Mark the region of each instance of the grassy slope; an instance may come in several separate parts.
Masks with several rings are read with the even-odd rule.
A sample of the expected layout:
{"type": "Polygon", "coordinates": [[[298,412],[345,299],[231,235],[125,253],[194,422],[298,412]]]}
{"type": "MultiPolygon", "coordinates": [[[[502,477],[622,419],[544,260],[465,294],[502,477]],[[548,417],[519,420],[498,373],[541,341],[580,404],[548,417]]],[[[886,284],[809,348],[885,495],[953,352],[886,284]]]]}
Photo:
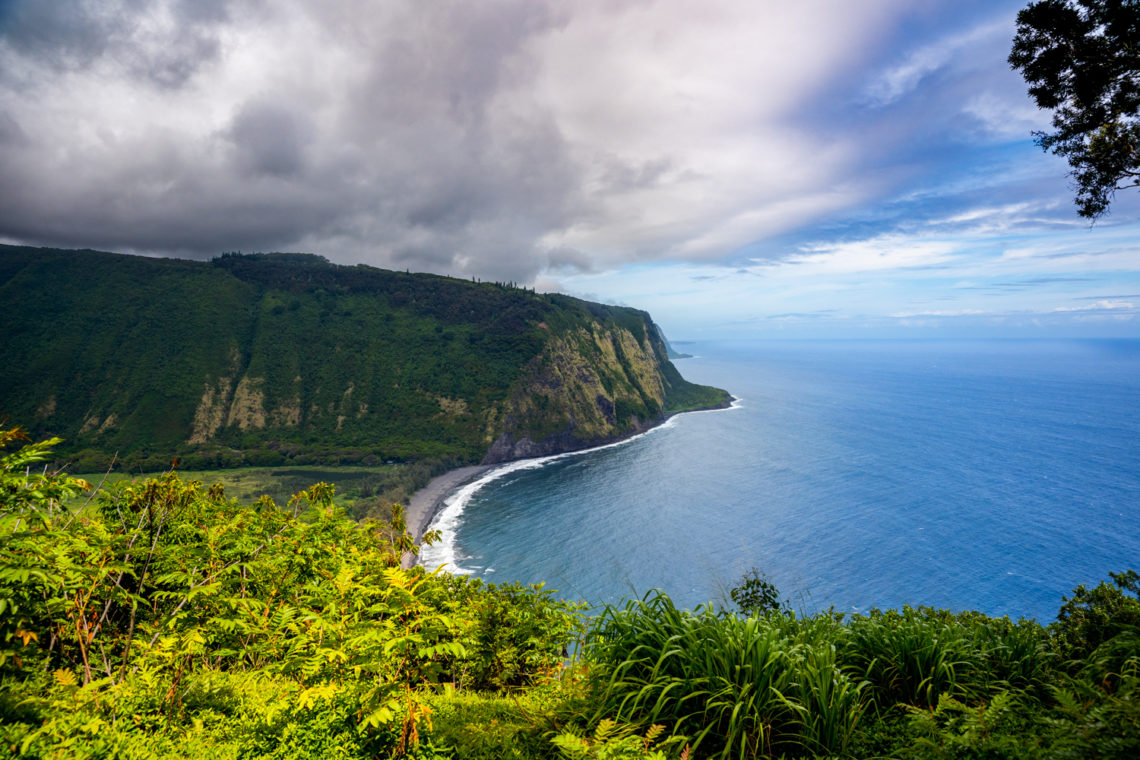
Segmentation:
{"type": "Polygon", "coordinates": [[[26,264],[0,284],[0,297],[10,310],[3,318],[7,342],[2,372],[5,411],[23,419],[51,418],[50,432],[74,436],[94,410],[110,410],[118,420],[100,440],[108,448],[176,449],[194,413],[193,402],[200,394],[198,379],[203,373],[217,373],[225,367],[228,346],[248,341],[253,327],[246,306],[255,296],[254,289],[213,269],[189,262],[171,261],[155,266],[148,260],[90,252],[74,255],[45,255],[26,249],[12,256],[26,264]]]}

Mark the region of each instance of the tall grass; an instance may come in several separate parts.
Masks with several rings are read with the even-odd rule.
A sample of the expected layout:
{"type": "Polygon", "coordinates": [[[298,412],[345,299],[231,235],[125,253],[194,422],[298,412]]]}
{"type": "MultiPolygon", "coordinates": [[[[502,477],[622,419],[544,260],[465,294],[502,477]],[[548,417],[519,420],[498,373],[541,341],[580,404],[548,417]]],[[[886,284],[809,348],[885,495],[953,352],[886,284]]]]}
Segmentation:
{"type": "Polygon", "coordinates": [[[838,666],[835,647],[829,636],[836,628],[824,619],[799,620],[785,615],[744,618],[715,612],[710,605],[691,612],[678,610],[665,594],[655,593],[619,609],[607,608],[588,637],[583,657],[591,667],[597,719],[610,716],[631,724],[664,724],[673,736],[682,737],[701,757],[742,758],[808,749],[824,754],[842,753],[864,708],[861,685],[854,681],[838,666]]]}
{"type": "Polygon", "coordinates": [[[1015,689],[1039,693],[1046,689],[1048,658],[1044,629],[1034,623],[1023,621],[1014,623],[1005,618],[991,618],[975,613],[954,614],[943,610],[906,607],[885,612],[874,610],[867,616],[854,616],[845,627],[841,646],[844,665],[853,676],[868,681],[875,705],[882,710],[898,703],[933,709],[943,694],[960,699],[986,699],[1004,690],[1015,689]]]}
{"type": "Polygon", "coordinates": [[[810,649],[800,666],[800,739],[806,748],[821,755],[841,754],[847,745],[866,706],[864,695],[866,682],[855,680],[843,672],[838,663],[835,645],[829,645],[810,649]]]}
{"type": "Polygon", "coordinates": [[[900,702],[921,707],[935,707],[942,693],[956,695],[960,694],[959,673],[970,664],[964,659],[961,632],[954,627],[910,614],[893,612],[854,618],[847,627],[844,639],[844,659],[850,669],[870,682],[873,699],[879,707],[888,707],[900,702]]]}
{"type": "Polygon", "coordinates": [[[900,703],[929,710],[936,708],[943,697],[981,703],[1007,690],[1040,691],[1047,689],[1048,660],[1043,629],[1035,624],[921,608],[858,615],[848,619],[829,613],[800,618],[789,612],[747,618],[715,611],[711,605],[691,611],[678,610],[667,595],[657,592],[619,608],[606,608],[586,638],[583,657],[590,670],[594,722],[608,718],[643,727],[660,724],[692,746],[697,757],[738,758],[777,755],[843,755],[866,710],[886,711],[900,703]]]}

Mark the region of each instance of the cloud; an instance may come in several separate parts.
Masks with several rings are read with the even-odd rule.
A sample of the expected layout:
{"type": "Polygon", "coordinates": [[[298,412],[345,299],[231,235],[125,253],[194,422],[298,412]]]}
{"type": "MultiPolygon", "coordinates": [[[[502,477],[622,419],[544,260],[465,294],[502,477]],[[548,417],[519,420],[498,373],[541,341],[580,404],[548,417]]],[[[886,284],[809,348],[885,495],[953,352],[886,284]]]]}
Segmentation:
{"type": "Polygon", "coordinates": [[[1130,302],[1117,300],[1099,300],[1092,304],[1075,306],[1057,307],[1052,310],[1054,312],[1089,312],[1104,311],[1135,310],[1134,304],[1130,302]]]}
{"type": "Polygon", "coordinates": [[[783,262],[784,266],[804,266],[821,275],[936,267],[948,263],[959,250],[959,246],[951,240],[925,239],[897,234],[886,234],[867,239],[805,246],[800,252],[789,257],[783,262]]]}
{"type": "MultiPolygon", "coordinates": [[[[97,3],[86,0],[56,0],[52,2],[33,2],[13,0],[0,7],[0,24],[4,46],[23,60],[33,62],[29,77],[22,81],[18,74],[12,81],[38,87],[37,71],[49,70],[58,75],[74,75],[113,60],[123,72],[162,88],[179,88],[218,57],[221,48],[220,31],[230,19],[230,3],[225,0],[179,0],[151,4],[143,0],[107,0],[97,3]]],[[[239,5],[254,6],[249,1],[239,5]]]]}
{"type": "Polygon", "coordinates": [[[764,319],[776,321],[788,321],[813,320],[830,318],[836,315],[836,310],[832,309],[825,309],[814,312],[793,312],[767,315],[764,319]]]}
{"type": "Polygon", "coordinates": [[[306,162],[305,155],[313,130],[311,122],[306,114],[283,103],[250,101],[235,115],[226,135],[234,149],[233,163],[253,176],[268,175],[286,177],[301,173],[306,162]]]}
{"type": "Polygon", "coordinates": [[[589,256],[581,251],[572,248],[560,247],[546,250],[547,266],[549,270],[556,271],[578,273],[586,273],[594,270],[593,263],[589,256]]]}
{"type": "Polygon", "coordinates": [[[0,240],[203,257],[229,250],[311,250],[338,261],[506,280],[649,308],[672,332],[737,324],[818,325],[900,320],[987,319],[1005,314],[1051,314],[1053,320],[1129,312],[1119,308],[1050,313],[1055,305],[1128,300],[1092,294],[1135,292],[1135,203],[1090,233],[1072,214],[1063,164],[1034,147],[1027,132],[1043,123],[1005,61],[1019,0],[974,0],[760,3],[743,0],[488,0],[484,2],[327,0],[10,0],[0,3],[0,240]]]}
{"type": "Polygon", "coordinates": [[[561,22],[545,6],[521,0],[477,4],[392,2],[379,7],[357,0],[324,4],[167,1],[155,3],[69,2],[67,12],[41,10],[42,3],[16,2],[0,32],[0,234],[32,242],[208,256],[227,250],[313,249],[340,260],[527,280],[541,268],[535,243],[547,230],[565,225],[579,205],[578,173],[556,124],[524,96],[533,77],[525,48],[532,37],[551,31],[561,22]]]}
{"type": "Polygon", "coordinates": [[[909,50],[902,59],[891,63],[868,80],[863,89],[864,102],[873,110],[902,111],[926,117],[918,120],[925,127],[937,127],[939,123],[931,119],[935,112],[941,112],[939,121],[944,128],[970,130],[959,137],[971,136],[971,132],[990,140],[1024,140],[1035,130],[1048,129],[1048,114],[1037,108],[1028,97],[1022,79],[1009,69],[1006,61],[1014,31],[1014,10],[994,3],[981,18],[966,18],[966,29],[954,26],[933,42],[909,50]]]}
{"type": "Polygon", "coordinates": [[[977,120],[985,132],[998,137],[1008,139],[1024,138],[1027,134],[1045,129],[1047,117],[1027,100],[992,91],[986,91],[973,96],[964,106],[964,112],[977,120]]]}
{"type": "Polygon", "coordinates": [[[732,0],[558,4],[525,0],[490,0],[486,3],[338,0],[323,3],[203,0],[14,0],[4,4],[0,30],[0,235],[29,242],[205,256],[232,249],[313,249],[338,260],[527,280],[548,269],[590,270],[639,260],[720,258],[761,238],[785,232],[867,199],[870,189],[850,171],[859,153],[856,143],[802,128],[795,111],[885,36],[902,0],[874,0],[859,6],[821,0],[774,8],[732,0]]]}
{"type": "Polygon", "coordinates": [[[978,45],[999,37],[1005,42],[1011,38],[1008,32],[1011,26],[1009,22],[989,22],[962,33],[953,33],[933,43],[908,52],[905,59],[886,68],[866,85],[865,98],[875,106],[886,106],[913,92],[931,75],[966,58],[978,45]]]}
{"type": "Polygon", "coordinates": [[[1076,298],[1073,300],[1100,300],[1104,299],[1111,300],[1134,298],[1140,299],[1140,294],[1130,294],[1126,295],[1121,295],[1103,296],[1099,295],[1095,296],[1085,296],[1076,298]]]}
{"type": "Polygon", "coordinates": [[[927,310],[915,312],[907,312],[890,314],[889,316],[893,318],[905,319],[919,317],[945,317],[976,316],[990,313],[983,310],[973,309],[963,309],[959,310],[927,310]]]}
{"type": "Polygon", "coordinates": [[[1089,304],[1081,304],[1073,306],[1063,306],[1052,309],[1052,313],[1065,316],[1078,322],[1099,323],[1130,323],[1140,316],[1140,309],[1137,309],[1133,302],[1119,300],[1103,299],[1089,304]]]}

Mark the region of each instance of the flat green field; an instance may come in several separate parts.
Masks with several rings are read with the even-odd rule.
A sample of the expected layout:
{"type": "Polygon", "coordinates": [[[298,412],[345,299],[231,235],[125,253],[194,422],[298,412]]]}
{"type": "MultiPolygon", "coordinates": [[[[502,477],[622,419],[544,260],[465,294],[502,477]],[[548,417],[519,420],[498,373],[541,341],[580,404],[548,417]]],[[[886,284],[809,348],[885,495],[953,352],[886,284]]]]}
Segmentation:
{"type": "MultiPolygon", "coordinates": [[[[205,470],[176,470],[184,481],[199,481],[206,485],[222,483],[227,497],[251,504],[263,495],[269,495],[278,505],[285,506],[292,495],[318,482],[327,482],[335,485],[335,502],[351,516],[358,519],[373,517],[384,519],[390,516],[392,503],[406,504],[412,493],[420,488],[445,467],[431,463],[416,463],[373,466],[302,466],[205,470]]],[[[75,474],[98,487],[109,487],[119,481],[156,477],[155,473],[143,475],[119,472],[75,474]]],[[[78,499],[80,505],[89,501],[89,495],[78,499]]]]}

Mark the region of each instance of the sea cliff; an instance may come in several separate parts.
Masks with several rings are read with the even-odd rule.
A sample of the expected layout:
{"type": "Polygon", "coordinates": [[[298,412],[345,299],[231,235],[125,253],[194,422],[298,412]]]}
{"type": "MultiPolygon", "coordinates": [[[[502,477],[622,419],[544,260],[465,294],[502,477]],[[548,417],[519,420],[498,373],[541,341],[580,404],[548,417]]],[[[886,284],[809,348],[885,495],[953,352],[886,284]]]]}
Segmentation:
{"type": "Polygon", "coordinates": [[[435,457],[459,464],[491,463],[582,448],[634,434],[678,411],[728,404],[727,392],[686,382],[669,360],[666,342],[648,313],[495,283],[333,264],[309,254],[225,255],[208,262],[148,258],[99,252],[0,246],[0,295],[7,306],[0,317],[7,340],[0,375],[0,410],[30,424],[33,435],[64,437],[62,453],[84,472],[104,466],[115,457],[134,469],[164,469],[175,456],[188,468],[302,464],[365,464],[435,457]]]}

